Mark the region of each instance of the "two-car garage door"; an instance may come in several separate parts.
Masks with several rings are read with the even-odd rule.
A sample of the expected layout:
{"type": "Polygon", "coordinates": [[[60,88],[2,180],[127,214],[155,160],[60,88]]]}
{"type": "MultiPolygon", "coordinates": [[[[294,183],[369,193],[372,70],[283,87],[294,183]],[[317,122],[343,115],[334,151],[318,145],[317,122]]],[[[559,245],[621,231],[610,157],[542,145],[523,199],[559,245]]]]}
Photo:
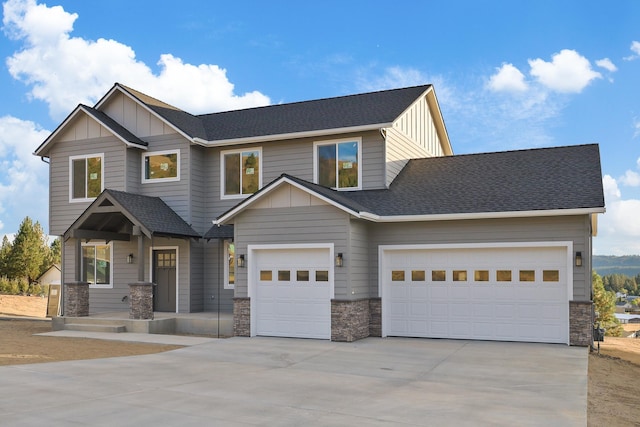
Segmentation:
{"type": "Polygon", "coordinates": [[[398,248],[381,251],[381,273],[383,324],[383,336],[398,336],[515,341],[568,343],[568,262],[566,246],[551,247],[441,248],[398,248]]]}

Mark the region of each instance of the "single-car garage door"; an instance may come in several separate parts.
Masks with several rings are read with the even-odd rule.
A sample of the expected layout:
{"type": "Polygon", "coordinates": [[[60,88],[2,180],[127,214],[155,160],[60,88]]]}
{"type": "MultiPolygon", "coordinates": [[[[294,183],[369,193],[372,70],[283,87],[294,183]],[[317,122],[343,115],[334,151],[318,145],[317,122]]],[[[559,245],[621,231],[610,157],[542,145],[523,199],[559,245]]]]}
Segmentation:
{"type": "Polygon", "coordinates": [[[329,248],[291,248],[289,249],[267,249],[254,251],[255,269],[253,277],[255,321],[256,335],[307,338],[331,339],[331,302],[332,277],[330,252],[329,248]]]}
{"type": "Polygon", "coordinates": [[[567,246],[534,247],[391,249],[381,251],[381,278],[383,306],[383,336],[397,336],[491,340],[561,343],[568,343],[568,308],[569,292],[567,268],[567,246]]]}

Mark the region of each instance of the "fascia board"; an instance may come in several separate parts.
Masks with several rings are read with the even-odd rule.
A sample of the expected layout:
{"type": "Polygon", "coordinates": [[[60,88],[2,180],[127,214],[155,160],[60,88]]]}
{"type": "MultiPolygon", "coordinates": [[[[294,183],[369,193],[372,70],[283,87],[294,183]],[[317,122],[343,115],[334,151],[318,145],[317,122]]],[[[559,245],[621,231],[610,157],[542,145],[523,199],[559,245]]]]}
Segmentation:
{"type": "Polygon", "coordinates": [[[246,144],[268,142],[268,141],[315,137],[323,137],[328,135],[348,133],[354,133],[366,131],[377,130],[381,128],[390,127],[393,123],[381,123],[379,124],[374,124],[350,127],[334,128],[310,131],[286,133],[280,134],[266,135],[218,140],[207,140],[197,137],[193,138],[193,142],[204,146],[215,147],[230,145],[246,144]]]}
{"type": "Polygon", "coordinates": [[[605,208],[581,208],[579,209],[568,209],[546,210],[503,212],[484,212],[472,213],[450,214],[422,215],[379,216],[368,212],[361,212],[359,217],[374,222],[414,222],[437,221],[483,219],[518,218],[531,217],[563,216],[582,215],[601,213],[605,213],[605,208]]]}
{"type": "Polygon", "coordinates": [[[286,177],[282,177],[281,179],[271,184],[269,188],[253,197],[251,197],[238,205],[219,218],[213,221],[213,225],[222,225],[253,204],[279,187],[284,183],[286,183],[311,195],[347,213],[357,218],[360,218],[360,213],[352,210],[338,203],[291,180],[286,177]]]}

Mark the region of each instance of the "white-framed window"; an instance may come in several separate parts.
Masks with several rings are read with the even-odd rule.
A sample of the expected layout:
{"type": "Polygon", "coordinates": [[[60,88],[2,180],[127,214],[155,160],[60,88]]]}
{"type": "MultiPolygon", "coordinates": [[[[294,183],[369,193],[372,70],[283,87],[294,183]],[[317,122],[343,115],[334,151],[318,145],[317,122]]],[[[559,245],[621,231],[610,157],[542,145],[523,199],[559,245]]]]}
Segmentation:
{"type": "Polygon", "coordinates": [[[142,183],[176,181],[180,181],[180,150],[169,150],[165,151],[148,152],[143,154],[142,159],[142,183]]]}
{"type": "Polygon", "coordinates": [[[362,157],[361,142],[361,138],[354,138],[350,139],[342,140],[320,141],[314,142],[314,180],[317,184],[339,190],[358,190],[362,188],[362,174],[360,162],[362,157]]]}
{"type": "Polygon", "coordinates": [[[235,254],[235,247],[234,242],[229,240],[224,240],[224,257],[225,261],[224,272],[224,289],[234,289],[235,285],[235,275],[236,271],[235,254]]]}
{"type": "Polygon", "coordinates": [[[104,153],[86,155],[69,157],[69,194],[70,202],[84,202],[94,200],[102,191],[104,187],[104,153]]]}
{"type": "Polygon", "coordinates": [[[99,288],[113,288],[112,277],[113,273],[112,252],[112,247],[111,243],[97,242],[82,243],[82,259],[81,272],[82,276],[81,280],[90,284],[90,287],[99,288]]]}
{"type": "Polygon", "coordinates": [[[262,187],[262,148],[250,148],[252,149],[232,150],[222,151],[220,156],[221,162],[221,199],[243,198],[256,192],[262,187]]]}

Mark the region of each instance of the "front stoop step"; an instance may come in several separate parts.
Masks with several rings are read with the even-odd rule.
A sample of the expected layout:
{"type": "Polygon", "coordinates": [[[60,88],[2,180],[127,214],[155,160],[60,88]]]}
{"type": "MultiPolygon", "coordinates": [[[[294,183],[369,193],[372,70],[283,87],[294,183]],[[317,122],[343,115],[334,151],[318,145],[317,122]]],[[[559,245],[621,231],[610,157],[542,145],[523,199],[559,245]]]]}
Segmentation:
{"type": "Polygon", "coordinates": [[[69,330],[89,332],[98,332],[117,333],[121,333],[126,332],[126,326],[122,325],[112,325],[90,324],[64,324],[64,330],[69,330]]]}

